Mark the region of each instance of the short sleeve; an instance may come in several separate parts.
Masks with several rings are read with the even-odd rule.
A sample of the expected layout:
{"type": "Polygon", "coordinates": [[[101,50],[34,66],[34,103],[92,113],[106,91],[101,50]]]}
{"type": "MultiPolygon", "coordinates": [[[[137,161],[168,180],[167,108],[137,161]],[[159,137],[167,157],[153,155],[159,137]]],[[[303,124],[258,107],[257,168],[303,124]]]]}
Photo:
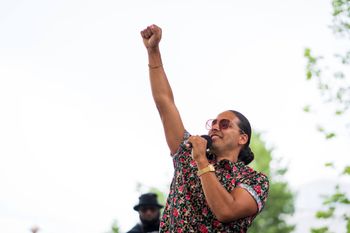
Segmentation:
{"type": "Polygon", "coordinates": [[[261,211],[265,205],[267,199],[269,187],[269,181],[266,175],[265,175],[261,173],[256,173],[256,174],[250,177],[248,177],[242,180],[238,185],[238,187],[242,188],[248,191],[252,196],[255,200],[258,206],[258,212],[262,212],[261,211]]]}
{"type": "Polygon", "coordinates": [[[174,154],[171,154],[172,157],[173,155],[173,157],[179,154],[181,154],[185,151],[189,149],[186,146],[187,143],[190,136],[191,136],[189,132],[185,130],[184,133],[182,140],[177,150],[174,154]]]}

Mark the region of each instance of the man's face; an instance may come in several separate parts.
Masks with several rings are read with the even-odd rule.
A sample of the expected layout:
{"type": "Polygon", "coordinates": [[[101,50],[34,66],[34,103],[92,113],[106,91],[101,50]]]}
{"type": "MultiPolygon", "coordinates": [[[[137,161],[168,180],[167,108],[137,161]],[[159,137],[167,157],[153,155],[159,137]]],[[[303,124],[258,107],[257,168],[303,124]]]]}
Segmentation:
{"type": "Polygon", "coordinates": [[[238,126],[239,120],[233,113],[229,111],[225,111],[217,116],[217,117],[212,123],[211,128],[208,133],[211,137],[213,142],[213,149],[218,151],[222,151],[233,150],[238,147],[240,147],[246,143],[248,138],[246,134],[242,134],[242,133],[238,126]],[[229,124],[222,125],[219,123],[223,120],[228,120],[229,124]],[[223,128],[220,126],[225,126],[223,128]]]}
{"type": "Polygon", "coordinates": [[[141,206],[139,209],[139,214],[141,219],[148,221],[152,221],[158,219],[160,215],[160,212],[158,207],[154,206],[141,206]]]}

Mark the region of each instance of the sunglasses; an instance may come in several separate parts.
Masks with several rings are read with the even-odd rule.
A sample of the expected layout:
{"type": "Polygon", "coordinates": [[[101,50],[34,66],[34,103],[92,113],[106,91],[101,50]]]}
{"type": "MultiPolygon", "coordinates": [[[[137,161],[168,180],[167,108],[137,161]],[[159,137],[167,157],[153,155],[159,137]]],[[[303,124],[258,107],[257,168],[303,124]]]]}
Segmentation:
{"type": "Polygon", "coordinates": [[[153,213],[157,211],[158,209],[158,208],[151,206],[146,206],[144,207],[140,207],[140,209],[139,209],[142,213],[146,213],[148,211],[153,212],[153,213]]]}
{"type": "MultiPolygon", "coordinates": [[[[228,119],[222,119],[218,121],[218,119],[209,119],[206,123],[206,128],[207,130],[211,130],[215,124],[216,125],[218,122],[219,129],[222,130],[228,129],[231,125],[232,122],[228,119]]],[[[245,134],[245,132],[241,129],[239,129],[241,134],[245,134]]]]}

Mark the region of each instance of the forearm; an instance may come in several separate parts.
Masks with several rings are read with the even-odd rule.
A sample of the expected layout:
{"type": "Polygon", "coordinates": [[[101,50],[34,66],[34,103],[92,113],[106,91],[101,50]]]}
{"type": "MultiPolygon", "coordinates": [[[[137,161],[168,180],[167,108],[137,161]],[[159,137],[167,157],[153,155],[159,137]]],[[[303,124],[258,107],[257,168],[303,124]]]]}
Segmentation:
{"type": "Polygon", "coordinates": [[[178,148],[181,142],[185,130],[179,113],[175,105],[174,100],[173,94],[164,70],[163,66],[160,52],[159,47],[159,43],[161,39],[162,33],[161,28],[155,25],[150,25],[145,29],[141,31],[141,35],[145,46],[147,50],[149,66],[149,75],[151,87],[153,98],[159,112],[162,122],[164,129],[165,134],[168,145],[172,154],[174,154],[178,148]]]}
{"type": "MultiPolygon", "coordinates": [[[[211,210],[219,221],[224,222],[228,222],[232,221],[236,219],[232,206],[233,208],[235,204],[235,200],[219,181],[216,176],[215,172],[209,172],[200,176],[200,179],[203,191],[205,195],[206,200],[211,210]]],[[[202,169],[207,166],[205,163],[200,164],[202,165],[198,164],[198,169],[202,169]]]]}
{"type": "Polygon", "coordinates": [[[172,91],[162,64],[161,54],[158,46],[155,48],[149,49],[147,50],[148,54],[149,70],[149,74],[152,93],[155,102],[158,108],[162,108],[165,105],[169,104],[169,102],[174,103],[174,99],[172,91]]]}

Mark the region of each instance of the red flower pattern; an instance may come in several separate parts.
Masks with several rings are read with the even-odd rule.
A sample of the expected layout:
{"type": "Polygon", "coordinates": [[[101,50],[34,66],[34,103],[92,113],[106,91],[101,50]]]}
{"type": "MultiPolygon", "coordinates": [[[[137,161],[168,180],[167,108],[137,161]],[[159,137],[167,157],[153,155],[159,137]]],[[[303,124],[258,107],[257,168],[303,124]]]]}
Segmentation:
{"type": "Polygon", "coordinates": [[[261,186],[255,186],[254,189],[258,195],[260,195],[262,190],[261,191],[261,186]]]}
{"type": "Polygon", "coordinates": [[[199,229],[201,233],[208,233],[208,231],[207,227],[203,224],[199,226],[201,227],[199,229]]]}

